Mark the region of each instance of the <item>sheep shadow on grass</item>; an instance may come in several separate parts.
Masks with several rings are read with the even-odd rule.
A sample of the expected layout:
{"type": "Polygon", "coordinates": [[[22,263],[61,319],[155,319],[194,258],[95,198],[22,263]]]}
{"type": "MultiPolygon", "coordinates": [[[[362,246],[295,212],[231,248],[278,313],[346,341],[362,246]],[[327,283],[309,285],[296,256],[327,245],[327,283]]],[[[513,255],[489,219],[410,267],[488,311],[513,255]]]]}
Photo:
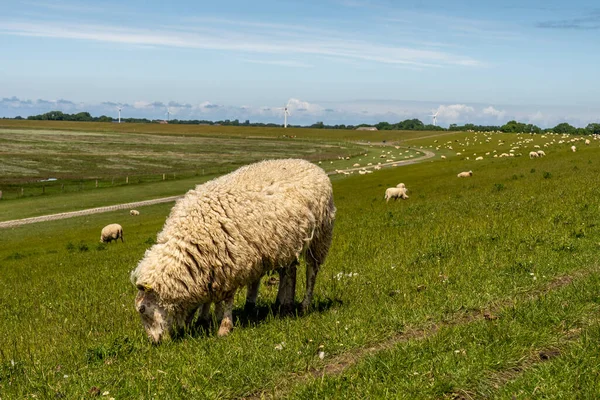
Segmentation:
{"type": "MultiPolygon", "coordinates": [[[[343,305],[343,301],[339,299],[335,299],[325,298],[326,299],[315,300],[307,312],[302,312],[301,302],[295,302],[292,310],[288,312],[283,312],[280,308],[278,304],[256,304],[252,309],[244,308],[237,308],[233,310],[233,319],[235,322],[235,328],[241,328],[258,325],[267,322],[272,318],[302,318],[308,314],[315,312],[324,312],[330,309],[337,308],[343,305]]],[[[190,326],[186,330],[178,332],[173,339],[176,340],[182,340],[187,334],[193,337],[214,336],[219,327],[214,313],[211,313],[212,320],[207,321],[203,321],[196,317],[190,326]]]]}

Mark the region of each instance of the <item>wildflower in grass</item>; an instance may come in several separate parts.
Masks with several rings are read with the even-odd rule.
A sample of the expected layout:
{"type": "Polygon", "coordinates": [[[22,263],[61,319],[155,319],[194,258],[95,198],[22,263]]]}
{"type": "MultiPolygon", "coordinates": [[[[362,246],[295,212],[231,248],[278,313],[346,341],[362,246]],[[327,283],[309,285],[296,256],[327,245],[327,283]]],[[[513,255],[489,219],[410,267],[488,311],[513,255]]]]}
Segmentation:
{"type": "Polygon", "coordinates": [[[325,357],[325,352],[321,350],[320,352],[319,350],[318,356],[322,361],[325,357]]]}
{"type": "Polygon", "coordinates": [[[276,345],[275,348],[275,350],[281,351],[285,345],[284,341],[283,343],[282,341],[281,343],[276,345]]]}
{"type": "Polygon", "coordinates": [[[353,272],[346,274],[342,272],[340,272],[334,276],[335,279],[340,280],[344,277],[349,277],[349,278],[353,277],[358,276],[358,273],[351,273],[353,272]]]}

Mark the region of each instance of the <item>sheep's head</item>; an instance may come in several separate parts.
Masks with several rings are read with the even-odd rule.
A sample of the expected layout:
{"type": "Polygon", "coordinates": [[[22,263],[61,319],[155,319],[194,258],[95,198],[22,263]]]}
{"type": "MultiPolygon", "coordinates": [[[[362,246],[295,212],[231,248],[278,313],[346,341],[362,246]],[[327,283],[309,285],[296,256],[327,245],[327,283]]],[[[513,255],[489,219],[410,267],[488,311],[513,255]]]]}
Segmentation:
{"type": "Polygon", "coordinates": [[[148,287],[143,285],[137,285],[138,291],[135,301],[135,306],[140,315],[145,330],[151,340],[156,344],[160,342],[165,332],[169,330],[173,324],[173,318],[164,307],[160,305],[158,294],[155,291],[148,287]]]}

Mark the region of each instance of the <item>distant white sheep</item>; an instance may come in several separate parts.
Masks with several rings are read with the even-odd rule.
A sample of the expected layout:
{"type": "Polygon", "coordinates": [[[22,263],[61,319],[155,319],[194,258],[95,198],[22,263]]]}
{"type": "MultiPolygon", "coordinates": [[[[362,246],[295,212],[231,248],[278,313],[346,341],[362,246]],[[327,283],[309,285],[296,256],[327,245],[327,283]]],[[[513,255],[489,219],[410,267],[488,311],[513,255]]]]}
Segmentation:
{"type": "Polygon", "coordinates": [[[446,156],[442,155],[441,158],[442,159],[446,159],[446,156]]]}
{"type": "Polygon", "coordinates": [[[457,175],[457,177],[461,178],[466,177],[470,177],[474,174],[473,173],[472,171],[465,171],[467,172],[462,172],[457,175]]]}
{"type": "Polygon", "coordinates": [[[109,243],[114,240],[116,241],[120,238],[124,242],[123,234],[123,230],[121,225],[114,223],[115,224],[110,224],[104,227],[101,232],[100,242],[105,243],[109,243]]]}
{"type": "Polygon", "coordinates": [[[386,189],[384,199],[386,200],[386,204],[391,199],[397,200],[398,198],[403,199],[407,199],[410,197],[405,193],[407,192],[406,188],[402,187],[398,187],[394,188],[390,188],[386,189]]]}
{"type": "Polygon", "coordinates": [[[576,146],[572,145],[574,146],[571,146],[571,148],[572,152],[576,152],[576,146]]]}
{"type": "Polygon", "coordinates": [[[538,150],[537,153],[539,157],[542,157],[546,155],[544,151],[542,150],[538,150]]]}
{"type": "Polygon", "coordinates": [[[585,140],[585,145],[589,145],[590,144],[590,140],[588,139],[585,140]]]}
{"type": "Polygon", "coordinates": [[[134,209],[130,210],[130,215],[133,216],[138,216],[140,214],[138,210],[132,210],[134,209]]]}
{"type": "Polygon", "coordinates": [[[531,151],[529,154],[530,159],[537,158],[540,156],[538,152],[534,151],[531,151]]]}

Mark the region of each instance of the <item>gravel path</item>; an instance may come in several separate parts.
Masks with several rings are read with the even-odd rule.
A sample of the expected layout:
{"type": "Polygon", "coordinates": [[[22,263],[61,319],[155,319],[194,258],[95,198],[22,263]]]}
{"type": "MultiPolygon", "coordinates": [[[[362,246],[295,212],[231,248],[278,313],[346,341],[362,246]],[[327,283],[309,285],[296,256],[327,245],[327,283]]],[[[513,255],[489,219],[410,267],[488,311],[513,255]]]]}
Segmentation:
{"type": "Polygon", "coordinates": [[[178,196],[174,196],[150,200],[100,207],[76,211],[48,215],[0,222],[0,229],[14,227],[32,223],[49,221],[93,214],[125,209],[130,209],[138,207],[175,201],[184,195],[180,195],[178,196]]]}
{"type": "MultiPolygon", "coordinates": [[[[184,196],[180,195],[156,199],[94,208],[82,210],[21,219],[0,222],[0,229],[6,228],[10,228],[33,223],[49,221],[101,213],[125,209],[131,209],[144,206],[172,202],[184,196]]],[[[383,163],[378,166],[385,167],[401,166],[413,164],[435,156],[435,153],[428,150],[418,149],[418,151],[423,152],[424,156],[407,160],[396,161],[387,163],[383,163]]],[[[339,172],[350,172],[365,169],[373,169],[375,165],[372,166],[358,167],[341,170],[339,172]]],[[[327,175],[333,175],[339,173],[335,171],[329,171],[327,175]]]]}

